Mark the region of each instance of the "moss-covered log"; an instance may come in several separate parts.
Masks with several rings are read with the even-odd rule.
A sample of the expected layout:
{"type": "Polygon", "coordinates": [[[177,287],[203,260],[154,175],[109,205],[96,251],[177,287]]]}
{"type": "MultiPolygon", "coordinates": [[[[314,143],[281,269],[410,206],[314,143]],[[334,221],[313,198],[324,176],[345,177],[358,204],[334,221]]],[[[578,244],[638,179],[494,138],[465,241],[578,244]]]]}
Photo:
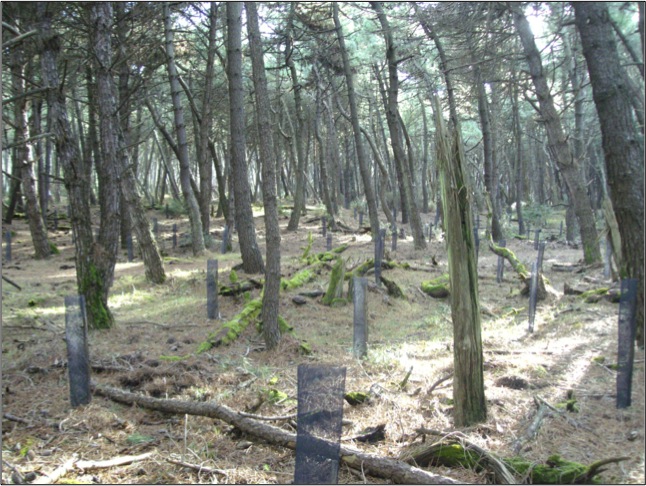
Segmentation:
{"type": "Polygon", "coordinates": [[[423,281],[420,285],[421,290],[428,295],[435,298],[447,298],[450,294],[450,281],[449,274],[445,274],[427,281],[423,281]]]}
{"type": "Polygon", "coordinates": [[[306,268],[296,273],[291,279],[281,279],[281,289],[287,291],[292,290],[301,286],[315,278],[316,274],[316,268],[306,268]]]}
{"type": "Polygon", "coordinates": [[[343,292],[345,269],[344,259],[338,256],[331,272],[329,285],[326,293],[322,300],[323,305],[331,305],[342,298],[343,292]]]}
{"type": "Polygon", "coordinates": [[[401,455],[400,459],[423,467],[432,466],[459,467],[459,466],[476,470],[492,470],[496,476],[496,482],[503,483],[515,482],[507,476],[507,472],[516,477],[518,481],[523,481],[532,484],[592,484],[599,482],[594,478],[602,471],[601,466],[611,463],[625,460],[627,458],[613,458],[595,462],[589,465],[582,464],[565,460],[557,455],[549,456],[545,462],[541,464],[518,457],[506,458],[499,458],[469,443],[463,439],[446,439],[435,443],[418,446],[401,455]]]}
{"type": "Polygon", "coordinates": [[[395,298],[399,298],[406,299],[406,297],[400,286],[395,282],[380,275],[381,282],[385,285],[388,295],[389,295],[395,298]]]}
{"type": "MultiPolygon", "coordinates": [[[[527,266],[522,263],[510,249],[496,245],[493,241],[490,235],[489,246],[490,250],[495,254],[507,260],[511,265],[513,270],[518,274],[519,278],[524,285],[523,289],[521,291],[521,295],[528,295],[530,291],[531,281],[531,272],[527,270],[527,266]]],[[[547,296],[547,291],[545,285],[545,281],[542,272],[539,271],[538,277],[537,300],[544,300],[547,296]]]]}
{"type": "Polygon", "coordinates": [[[264,282],[251,279],[243,282],[237,282],[230,285],[221,285],[219,291],[219,295],[226,296],[233,296],[241,294],[245,292],[257,289],[262,288],[264,282]]]}
{"type": "Polygon", "coordinates": [[[220,345],[225,345],[230,343],[236,339],[247,327],[251,323],[259,316],[262,308],[262,299],[258,298],[246,303],[242,311],[231,319],[223,324],[218,330],[208,336],[206,340],[199,345],[197,351],[198,354],[220,345]]]}

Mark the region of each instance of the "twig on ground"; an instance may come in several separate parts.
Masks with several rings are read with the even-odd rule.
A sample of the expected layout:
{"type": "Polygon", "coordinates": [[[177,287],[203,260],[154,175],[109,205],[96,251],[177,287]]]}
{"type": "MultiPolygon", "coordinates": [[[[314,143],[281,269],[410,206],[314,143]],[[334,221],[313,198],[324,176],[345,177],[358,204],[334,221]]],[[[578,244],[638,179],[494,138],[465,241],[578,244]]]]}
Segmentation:
{"type": "Polygon", "coordinates": [[[3,418],[5,418],[8,420],[29,425],[31,423],[27,420],[9,413],[3,413],[3,418]]]}
{"type": "Polygon", "coordinates": [[[218,469],[200,465],[178,460],[167,458],[166,461],[173,464],[189,468],[196,471],[205,473],[214,474],[219,474],[228,477],[228,473],[226,470],[218,469]]]}
{"type": "Polygon", "coordinates": [[[441,378],[431,385],[427,392],[427,395],[429,395],[442,383],[452,378],[454,373],[450,373],[450,374],[442,378],[441,378]]]}
{"type": "Polygon", "coordinates": [[[51,484],[55,483],[59,479],[73,469],[74,465],[78,458],[74,458],[68,459],[64,464],[60,466],[51,473],[39,478],[35,480],[32,484],[51,484]]]}
{"type": "Polygon", "coordinates": [[[4,280],[21,291],[22,289],[20,286],[4,275],[2,275],[2,279],[4,280]]]}
{"type": "Polygon", "coordinates": [[[77,469],[81,469],[85,470],[90,469],[101,469],[131,464],[131,463],[141,461],[153,455],[152,451],[136,456],[125,456],[117,457],[108,460],[100,461],[79,460],[74,465],[77,469]]]}

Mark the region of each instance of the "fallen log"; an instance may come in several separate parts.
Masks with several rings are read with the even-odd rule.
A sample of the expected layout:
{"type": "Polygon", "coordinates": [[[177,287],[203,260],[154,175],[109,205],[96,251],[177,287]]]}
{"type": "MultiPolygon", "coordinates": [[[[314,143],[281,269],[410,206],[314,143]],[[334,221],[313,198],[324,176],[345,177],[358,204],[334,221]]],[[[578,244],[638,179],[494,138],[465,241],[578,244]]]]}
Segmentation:
{"type": "MultiPolygon", "coordinates": [[[[198,415],[221,420],[237,428],[245,433],[264,440],[272,444],[288,448],[294,450],[296,446],[296,435],[274,426],[241,415],[229,407],[212,402],[197,402],[168,399],[158,399],[129,392],[106,385],[93,383],[92,386],[95,393],[120,403],[133,404],[149,409],[168,413],[198,415]]],[[[355,448],[341,444],[340,449],[340,460],[349,467],[377,477],[386,478],[401,484],[460,484],[461,482],[448,477],[439,475],[417,468],[398,460],[364,452],[355,448]]]]}
{"type": "MultiPolygon", "coordinates": [[[[530,293],[531,277],[531,272],[527,270],[527,268],[516,256],[510,249],[496,245],[490,235],[489,244],[489,249],[495,254],[507,260],[511,265],[513,270],[517,273],[519,278],[524,285],[524,287],[521,291],[521,295],[527,295],[530,293]]],[[[537,300],[544,300],[547,296],[547,291],[542,271],[539,270],[538,275],[537,300]]]]}

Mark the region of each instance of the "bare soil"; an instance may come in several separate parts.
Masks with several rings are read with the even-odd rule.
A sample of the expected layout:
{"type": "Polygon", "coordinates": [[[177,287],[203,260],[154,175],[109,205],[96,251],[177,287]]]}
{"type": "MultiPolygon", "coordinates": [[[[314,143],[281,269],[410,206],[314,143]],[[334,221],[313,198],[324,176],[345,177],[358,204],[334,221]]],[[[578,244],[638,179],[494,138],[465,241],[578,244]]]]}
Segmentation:
{"type": "MultiPolygon", "coordinates": [[[[396,252],[387,251],[391,259],[412,264],[417,270],[385,270],[383,275],[401,285],[407,299],[394,299],[374,285],[368,291],[369,355],[362,362],[352,358],[353,306],[328,307],[309,297],[305,305],[296,305],[291,299],[301,290],[326,289],[329,268],[302,288],[281,294],[280,313],[295,330],[284,338],[278,352],[265,352],[260,334],[251,325],[235,343],[196,355],[197,346],[244,307],[244,297],[219,298],[222,321],[206,318],[205,273],[207,258],[219,258],[220,282],[226,282],[232,267],[240,262],[235,234],[233,254],[219,255],[219,248],[200,258],[193,257],[187,243],[188,225],[186,219],[166,219],[160,210],[148,214],[158,218],[168,282],[157,287],[146,282],[140,257],[128,264],[125,250],[120,253],[110,304],[118,323],[113,330],[89,332],[93,380],[156,397],[215,401],[245,412],[260,404],[255,413],[270,416],[296,413],[297,366],[302,363],[330,364],[347,367],[346,391],[382,390],[368,403],[356,406],[345,404],[343,438],[355,436],[368,427],[385,423],[386,440],[359,448],[393,458],[423,439],[415,431],[418,427],[453,433],[450,379],[428,393],[433,384],[453,371],[452,328],[449,300],[436,300],[419,291],[420,282],[447,272],[445,242],[435,237],[426,251],[414,251],[411,237],[399,241],[396,252]],[[269,399],[272,388],[287,394],[289,398],[275,403],[269,399]],[[179,248],[172,248],[172,223],[179,224],[179,248]],[[298,347],[303,339],[311,345],[314,353],[305,356],[298,347]],[[404,390],[398,386],[412,367],[412,372],[404,390]]],[[[48,473],[75,455],[87,461],[153,452],[151,457],[134,464],[90,471],[73,470],[59,481],[69,483],[289,483],[293,478],[295,452],[240,435],[227,424],[208,418],[165,415],[95,397],[89,406],[70,408],[66,362],[64,296],[77,293],[71,233],[65,229],[49,234],[61,252],[45,261],[34,260],[27,223],[17,219],[9,229],[14,233],[12,262],[3,262],[3,274],[22,286],[22,291],[2,282],[2,483],[11,482],[12,466],[23,475],[48,473]],[[225,475],[197,472],[166,462],[172,458],[223,470],[225,475]]],[[[535,332],[527,332],[528,298],[520,295],[521,285],[507,264],[503,284],[495,283],[497,259],[482,242],[478,264],[488,421],[462,431],[471,441],[500,456],[511,457],[516,439],[524,435],[536,412],[535,396],[557,407],[571,393],[577,400],[578,412],[553,413],[545,419],[536,437],[524,445],[519,454],[530,461],[545,462],[551,454],[586,464],[608,458],[628,456],[626,461],[609,465],[600,477],[604,483],[644,483],[644,350],[636,350],[631,408],[617,410],[615,403],[618,305],[603,299],[593,304],[563,293],[563,283],[583,290],[611,286],[600,267],[574,266],[572,272],[554,272],[553,264],[578,263],[583,253],[559,240],[548,242],[543,268],[552,290],[547,300],[538,304],[535,332]]],[[[283,277],[289,277],[305,266],[300,259],[310,231],[314,236],[313,252],[326,249],[318,220],[310,221],[322,211],[310,208],[297,232],[286,232],[287,218],[281,218],[283,277]]],[[[369,235],[334,232],[334,246],[350,243],[343,255],[350,268],[375,254],[369,235]]],[[[432,471],[466,482],[486,482],[487,475],[469,470],[435,467],[432,471]]],[[[508,247],[528,264],[537,256],[532,242],[508,238],[508,247]]],[[[341,467],[339,483],[384,482],[341,467]]],[[[213,239],[221,242],[224,220],[213,220],[213,239]]],[[[260,245],[264,248],[264,224],[260,213],[255,220],[260,245]]],[[[358,227],[350,210],[341,215],[348,227],[358,227]]],[[[541,236],[558,235],[558,228],[546,228],[541,236]]],[[[275,423],[295,432],[289,420],[275,423]]]]}

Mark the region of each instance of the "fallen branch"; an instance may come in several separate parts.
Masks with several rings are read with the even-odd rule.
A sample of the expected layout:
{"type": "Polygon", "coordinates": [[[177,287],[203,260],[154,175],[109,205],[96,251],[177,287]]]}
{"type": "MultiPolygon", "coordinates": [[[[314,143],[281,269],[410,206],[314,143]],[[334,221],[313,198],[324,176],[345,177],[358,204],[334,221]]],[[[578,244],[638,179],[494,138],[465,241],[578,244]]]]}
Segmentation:
{"type": "Polygon", "coordinates": [[[442,383],[452,378],[454,373],[450,373],[450,374],[446,376],[441,378],[431,385],[427,392],[427,395],[429,395],[442,383]]]}
{"type": "Polygon", "coordinates": [[[71,471],[76,468],[82,470],[101,469],[130,464],[136,462],[143,460],[151,456],[154,453],[150,452],[136,456],[124,456],[102,461],[97,461],[79,460],[75,457],[68,460],[62,465],[57,468],[53,472],[35,480],[32,484],[52,484],[71,471]]]}
{"type": "Polygon", "coordinates": [[[197,471],[201,473],[214,474],[219,474],[228,477],[228,472],[224,470],[209,467],[196,464],[189,463],[182,461],[167,458],[166,461],[173,464],[178,465],[192,469],[197,471]]]}
{"type": "MultiPolygon", "coordinates": [[[[199,402],[159,399],[132,393],[102,384],[93,384],[94,392],[120,403],[133,404],[149,409],[169,413],[199,415],[221,420],[236,427],[245,433],[263,439],[272,444],[294,449],[296,445],[296,434],[290,433],[284,430],[241,415],[236,411],[226,406],[211,402],[199,402]]],[[[350,467],[376,476],[390,479],[397,483],[412,484],[459,484],[460,482],[448,477],[431,473],[397,460],[363,452],[358,449],[341,444],[340,449],[341,461],[350,467]]]]}
{"type": "Polygon", "coordinates": [[[135,456],[126,456],[116,457],[112,459],[100,461],[81,460],[77,461],[74,465],[75,468],[83,470],[94,469],[102,469],[119,466],[126,465],[146,459],[154,454],[150,452],[135,456]]]}
{"type": "Polygon", "coordinates": [[[537,411],[535,416],[525,433],[514,442],[513,449],[515,454],[519,453],[526,442],[534,439],[540,428],[545,417],[551,415],[549,408],[545,403],[541,403],[535,396],[535,403],[537,407],[537,411]]]}
{"type": "Polygon", "coordinates": [[[20,291],[23,289],[17,284],[10,279],[4,275],[2,275],[2,279],[4,280],[15,287],[20,291]]]}
{"type": "Polygon", "coordinates": [[[64,464],[60,466],[51,473],[39,478],[35,480],[32,484],[51,484],[55,483],[59,479],[73,469],[76,458],[72,458],[67,460],[64,464]]]}
{"type": "Polygon", "coordinates": [[[16,416],[9,413],[3,413],[3,418],[12,421],[25,424],[30,426],[30,422],[25,419],[16,416]]]}

